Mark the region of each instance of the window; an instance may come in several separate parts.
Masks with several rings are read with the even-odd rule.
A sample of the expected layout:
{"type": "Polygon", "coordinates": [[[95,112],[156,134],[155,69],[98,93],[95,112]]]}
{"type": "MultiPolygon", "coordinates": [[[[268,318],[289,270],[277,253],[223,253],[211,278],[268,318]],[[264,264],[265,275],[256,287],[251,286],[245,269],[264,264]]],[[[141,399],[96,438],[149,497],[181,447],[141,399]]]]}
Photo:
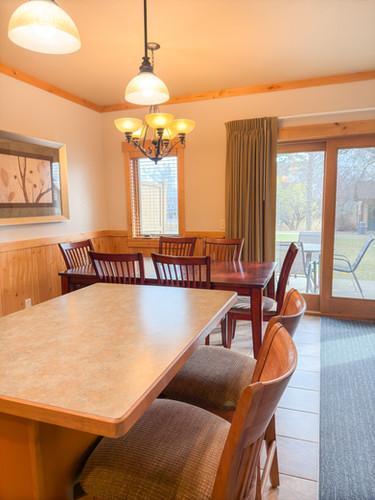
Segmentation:
{"type": "Polygon", "coordinates": [[[182,149],[156,163],[132,151],[126,154],[126,160],[128,172],[129,220],[132,238],[158,238],[161,234],[168,235],[178,235],[183,232],[182,221],[182,196],[180,187],[182,183],[182,149]]]}

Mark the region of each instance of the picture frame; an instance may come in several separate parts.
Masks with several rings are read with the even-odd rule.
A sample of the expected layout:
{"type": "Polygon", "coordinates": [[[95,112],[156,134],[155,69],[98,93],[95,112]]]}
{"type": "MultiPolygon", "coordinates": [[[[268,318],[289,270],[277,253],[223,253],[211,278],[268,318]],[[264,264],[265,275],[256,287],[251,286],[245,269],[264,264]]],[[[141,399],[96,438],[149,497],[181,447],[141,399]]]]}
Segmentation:
{"type": "Polygon", "coordinates": [[[0,225],[10,225],[69,221],[66,145],[54,142],[25,136],[10,132],[0,131],[0,225]]]}

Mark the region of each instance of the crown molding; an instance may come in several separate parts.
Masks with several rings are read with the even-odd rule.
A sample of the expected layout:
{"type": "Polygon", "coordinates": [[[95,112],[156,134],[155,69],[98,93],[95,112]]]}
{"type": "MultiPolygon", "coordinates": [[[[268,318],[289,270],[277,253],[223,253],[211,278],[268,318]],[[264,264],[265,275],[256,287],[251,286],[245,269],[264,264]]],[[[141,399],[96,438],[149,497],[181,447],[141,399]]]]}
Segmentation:
{"type": "MultiPolygon", "coordinates": [[[[285,81],[283,82],[240,87],[211,91],[176,97],[172,97],[165,105],[187,103],[206,100],[220,99],[224,98],[241,96],[262,93],[274,92],[320,86],[341,84],[375,79],[375,70],[327,76],[298,80],[285,81]]],[[[101,112],[110,112],[131,109],[137,109],[143,107],[123,102],[123,103],[103,106],[101,112]]]]}
{"type": "MultiPolygon", "coordinates": [[[[329,85],[342,84],[375,79],[375,70],[371,70],[361,72],[351,73],[288,81],[224,89],[204,92],[181,96],[172,97],[165,105],[178,104],[242,96],[260,93],[274,92],[329,85]]],[[[139,106],[128,103],[120,103],[109,105],[100,105],[92,102],[26,73],[22,71],[0,63],[0,72],[6,75],[29,84],[33,86],[80,105],[100,113],[104,113],[132,109],[138,109],[146,106],[139,106]]]]}
{"type": "Polygon", "coordinates": [[[37,78],[22,71],[8,66],[4,64],[0,63],[0,72],[6,75],[29,84],[52,94],[60,97],[85,107],[98,112],[102,112],[103,107],[83,98],[82,98],[42,80],[37,78]]]}

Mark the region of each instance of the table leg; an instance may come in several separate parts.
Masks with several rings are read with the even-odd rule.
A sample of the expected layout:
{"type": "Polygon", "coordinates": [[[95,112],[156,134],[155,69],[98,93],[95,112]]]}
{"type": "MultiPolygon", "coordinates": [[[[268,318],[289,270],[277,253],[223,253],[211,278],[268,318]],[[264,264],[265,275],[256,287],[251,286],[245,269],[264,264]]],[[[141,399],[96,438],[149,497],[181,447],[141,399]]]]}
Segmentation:
{"type": "Polygon", "coordinates": [[[263,291],[261,288],[251,288],[251,315],[252,329],[253,349],[254,357],[257,358],[258,353],[261,346],[262,340],[262,333],[263,311],[262,303],[263,291]]]}
{"type": "Polygon", "coordinates": [[[51,500],[73,500],[73,484],[88,454],[98,439],[95,435],[47,424],[9,415],[0,414],[0,499],[51,500]]]}
{"type": "Polygon", "coordinates": [[[61,290],[63,295],[68,293],[71,291],[70,288],[70,284],[69,279],[67,276],[63,275],[61,277],[61,290]]]}

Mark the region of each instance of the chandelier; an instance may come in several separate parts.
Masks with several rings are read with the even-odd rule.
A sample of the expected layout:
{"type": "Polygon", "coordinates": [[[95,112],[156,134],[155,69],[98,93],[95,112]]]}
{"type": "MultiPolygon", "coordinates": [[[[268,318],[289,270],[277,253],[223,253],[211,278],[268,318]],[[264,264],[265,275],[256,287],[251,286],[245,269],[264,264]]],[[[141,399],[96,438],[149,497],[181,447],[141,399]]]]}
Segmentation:
{"type": "Polygon", "coordinates": [[[169,100],[168,88],[162,80],[154,74],[154,52],[160,48],[160,44],[148,42],[147,31],[147,0],[144,0],[144,54],[138,74],[128,83],[125,93],[125,100],[134,104],[150,106],[149,113],[145,115],[144,120],[130,117],[116,119],[114,123],[117,129],[124,134],[127,143],[131,144],[145,156],[156,163],[169,154],[179,144],[184,146],[186,137],[195,127],[195,121],[188,119],[175,119],[173,114],[160,112],[158,105],[169,100]],[[151,60],[149,55],[151,51],[151,60]]]}
{"type": "Polygon", "coordinates": [[[80,49],[81,43],[78,30],[73,20],[62,8],[58,6],[54,0],[30,0],[20,5],[13,13],[9,21],[8,30],[8,36],[11,41],[17,45],[32,51],[48,54],[65,54],[72,53],[80,49]]]}

